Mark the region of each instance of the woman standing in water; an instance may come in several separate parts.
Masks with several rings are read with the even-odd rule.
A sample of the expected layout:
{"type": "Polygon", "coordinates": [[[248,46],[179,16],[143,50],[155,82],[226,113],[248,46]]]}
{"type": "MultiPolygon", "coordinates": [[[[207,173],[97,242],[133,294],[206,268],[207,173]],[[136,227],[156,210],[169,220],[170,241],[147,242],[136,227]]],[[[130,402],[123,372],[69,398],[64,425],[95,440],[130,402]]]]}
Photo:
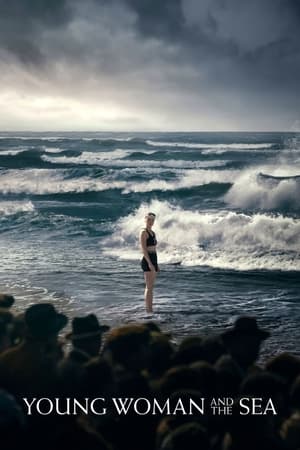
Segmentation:
{"type": "Polygon", "coordinates": [[[159,270],[157,262],[157,257],[156,248],[157,242],[155,234],[152,230],[152,227],[155,221],[155,217],[156,217],[154,213],[149,212],[145,217],[145,222],[146,228],[142,229],[140,236],[140,243],[143,255],[141,262],[141,266],[144,272],[145,284],[145,298],[146,310],[148,313],[152,313],[153,293],[153,289],[156,277],[156,275],[159,270]]]}

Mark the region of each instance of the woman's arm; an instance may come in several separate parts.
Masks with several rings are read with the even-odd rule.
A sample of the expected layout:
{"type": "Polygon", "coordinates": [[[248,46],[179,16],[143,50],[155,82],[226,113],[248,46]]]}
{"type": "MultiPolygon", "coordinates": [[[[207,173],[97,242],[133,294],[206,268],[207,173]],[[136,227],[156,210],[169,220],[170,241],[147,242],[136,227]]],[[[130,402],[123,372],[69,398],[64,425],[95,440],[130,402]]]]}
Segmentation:
{"type": "Polygon", "coordinates": [[[154,267],[149,257],[149,253],[148,252],[146,243],[147,239],[147,232],[144,230],[142,230],[140,234],[140,244],[143,255],[146,260],[151,271],[154,270],[154,267]]]}

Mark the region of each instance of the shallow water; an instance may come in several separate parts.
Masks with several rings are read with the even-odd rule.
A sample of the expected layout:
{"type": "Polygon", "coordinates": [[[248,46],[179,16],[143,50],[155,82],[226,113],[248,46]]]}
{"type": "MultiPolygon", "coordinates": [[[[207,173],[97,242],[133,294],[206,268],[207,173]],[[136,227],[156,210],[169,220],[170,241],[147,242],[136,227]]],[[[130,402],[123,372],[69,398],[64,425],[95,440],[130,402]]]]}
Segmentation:
{"type": "Polygon", "coordinates": [[[273,332],[264,347],[268,354],[283,350],[299,353],[300,245],[300,137],[296,134],[264,133],[207,133],[109,134],[99,133],[35,134],[9,135],[1,132],[0,137],[0,290],[15,294],[19,310],[34,301],[50,301],[72,316],[94,310],[103,321],[112,324],[149,319],[143,305],[143,277],[139,263],[138,235],[143,223],[143,214],[151,209],[158,215],[155,227],[159,243],[158,250],[161,271],[158,277],[155,293],[155,312],[153,317],[177,339],[189,333],[193,334],[218,331],[231,324],[239,314],[253,314],[258,318],[259,324],[273,332]]]}

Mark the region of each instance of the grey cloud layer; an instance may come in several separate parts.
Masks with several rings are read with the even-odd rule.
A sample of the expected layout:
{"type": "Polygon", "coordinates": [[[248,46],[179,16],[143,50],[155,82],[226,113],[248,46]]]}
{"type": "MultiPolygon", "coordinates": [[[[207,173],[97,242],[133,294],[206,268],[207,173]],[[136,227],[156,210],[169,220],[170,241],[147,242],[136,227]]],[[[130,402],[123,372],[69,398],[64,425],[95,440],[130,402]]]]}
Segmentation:
{"type": "Polygon", "coordinates": [[[298,99],[300,92],[300,5],[299,0],[253,0],[249,2],[237,0],[89,0],[82,2],[78,0],[0,0],[0,53],[3,71],[9,62],[41,79],[46,75],[48,92],[63,91],[72,96],[80,84],[85,83],[80,95],[93,98],[103,95],[114,96],[114,91],[121,101],[136,104],[144,103],[148,109],[162,112],[180,123],[180,114],[190,114],[191,119],[204,110],[208,116],[218,111],[220,116],[225,115],[232,120],[237,116],[241,120],[241,110],[245,115],[244,120],[255,123],[259,116],[273,113],[275,126],[287,126],[290,122],[299,118],[300,110],[298,99]]]}
{"type": "Polygon", "coordinates": [[[19,58],[22,63],[39,63],[43,60],[44,56],[39,46],[39,37],[45,28],[57,29],[61,27],[71,19],[71,12],[69,4],[64,0],[20,0],[0,0],[0,47],[19,58]]]}

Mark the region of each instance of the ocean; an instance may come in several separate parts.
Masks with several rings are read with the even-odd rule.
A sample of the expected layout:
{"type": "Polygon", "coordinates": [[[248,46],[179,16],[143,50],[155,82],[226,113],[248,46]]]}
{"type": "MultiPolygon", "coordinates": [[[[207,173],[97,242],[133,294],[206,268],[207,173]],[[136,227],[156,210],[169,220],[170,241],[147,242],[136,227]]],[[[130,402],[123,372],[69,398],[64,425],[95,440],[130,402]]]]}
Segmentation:
{"type": "Polygon", "coordinates": [[[238,315],[249,314],[257,318],[260,326],[273,333],[264,346],[265,355],[288,350],[299,355],[300,329],[300,133],[7,133],[1,132],[0,137],[0,291],[15,294],[17,309],[21,311],[32,302],[48,301],[71,316],[95,312],[100,321],[112,325],[153,319],[176,340],[188,335],[219,331],[231,325],[238,315]],[[154,298],[154,316],[145,314],[143,295],[144,282],[140,264],[141,255],[137,238],[144,225],[143,215],[149,210],[157,214],[154,228],[158,241],[158,257],[161,270],[157,279],[154,298]]]}

